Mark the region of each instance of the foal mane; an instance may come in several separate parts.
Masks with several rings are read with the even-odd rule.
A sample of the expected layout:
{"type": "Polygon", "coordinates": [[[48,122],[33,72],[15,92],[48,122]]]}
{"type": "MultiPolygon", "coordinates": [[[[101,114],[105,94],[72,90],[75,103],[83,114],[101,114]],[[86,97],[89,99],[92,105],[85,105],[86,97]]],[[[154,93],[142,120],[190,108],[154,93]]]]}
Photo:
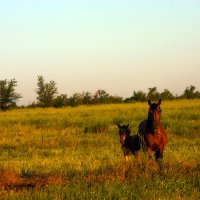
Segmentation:
{"type": "Polygon", "coordinates": [[[118,124],[118,126],[120,130],[124,130],[127,135],[130,135],[131,131],[130,132],[129,124],[127,125],[122,125],[122,126],[118,124]]]}
{"type": "Polygon", "coordinates": [[[124,128],[126,129],[126,134],[129,135],[130,135],[131,132],[128,124],[126,127],[124,124],[124,128]]]}

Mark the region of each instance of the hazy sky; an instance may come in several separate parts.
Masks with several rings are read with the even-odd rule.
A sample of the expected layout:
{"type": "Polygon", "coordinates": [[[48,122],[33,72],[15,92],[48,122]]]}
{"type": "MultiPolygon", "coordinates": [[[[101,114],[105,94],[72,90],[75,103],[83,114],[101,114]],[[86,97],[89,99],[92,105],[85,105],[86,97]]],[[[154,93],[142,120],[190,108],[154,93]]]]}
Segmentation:
{"type": "Polygon", "coordinates": [[[58,92],[70,95],[76,92],[88,91],[93,93],[98,89],[103,89],[113,95],[129,97],[136,91],[141,90],[147,93],[149,87],[156,87],[160,93],[166,88],[175,94],[182,94],[187,86],[193,85],[200,91],[200,0],[195,0],[0,0],[0,80],[16,78],[18,85],[16,91],[23,96],[18,104],[30,104],[36,99],[36,92],[37,76],[42,75],[47,82],[54,80],[57,84],[58,92]]]}

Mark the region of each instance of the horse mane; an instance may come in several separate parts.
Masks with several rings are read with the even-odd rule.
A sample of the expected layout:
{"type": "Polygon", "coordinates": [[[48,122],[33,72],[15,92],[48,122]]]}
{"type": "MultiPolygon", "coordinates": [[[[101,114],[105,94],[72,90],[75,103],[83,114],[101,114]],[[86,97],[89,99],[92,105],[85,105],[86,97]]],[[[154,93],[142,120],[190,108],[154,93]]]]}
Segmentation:
{"type": "MultiPolygon", "coordinates": [[[[148,102],[148,103],[150,107],[149,108],[148,116],[147,121],[147,127],[151,130],[153,131],[154,127],[153,126],[154,121],[152,121],[152,118],[150,116],[150,110],[154,110],[153,111],[157,109],[158,105],[160,110],[161,110],[160,107],[161,101],[160,99],[158,103],[151,103],[150,99],[148,102]]],[[[157,125],[161,124],[160,123],[160,118],[157,122],[157,125]]]]}

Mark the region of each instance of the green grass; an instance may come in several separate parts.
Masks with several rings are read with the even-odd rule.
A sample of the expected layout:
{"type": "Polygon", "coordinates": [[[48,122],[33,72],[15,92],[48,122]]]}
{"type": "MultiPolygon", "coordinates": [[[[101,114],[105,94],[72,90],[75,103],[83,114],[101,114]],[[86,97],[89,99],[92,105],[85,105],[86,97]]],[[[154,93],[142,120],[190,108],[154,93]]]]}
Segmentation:
{"type": "Polygon", "coordinates": [[[176,101],[165,101],[161,103],[162,113],[161,120],[166,128],[168,135],[168,142],[164,151],[163,170],[160,172],[157,165],[153,159],[149,159],[145,153],[140,152],[138,160],[132,156],[127,166],[124,165],[123,155],[119,139],[117,123],[126,124],[130,124],[132,133],[137,133],[138,124],[147,117],[148,103],[123,104],[109,105],[70,107],[59,109],[50,108],[46,109],[37,108],[35,109],[19,109],[0,113],[0,132],[1,136],[0,145],[0,199],[119,199],[200,199],[200,178],[199,174],[200,170],[200,100],[178,100],[176,101]]]}

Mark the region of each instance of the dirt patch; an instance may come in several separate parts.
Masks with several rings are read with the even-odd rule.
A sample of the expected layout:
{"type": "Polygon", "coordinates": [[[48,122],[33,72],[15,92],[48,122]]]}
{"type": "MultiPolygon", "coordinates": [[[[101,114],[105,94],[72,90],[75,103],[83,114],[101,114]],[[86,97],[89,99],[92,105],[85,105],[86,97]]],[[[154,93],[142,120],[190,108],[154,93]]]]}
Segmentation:
{"type": "Polygon", "coordinates": [[[47,186],[50,185],[55,184],[53,185],[60,184],[66,184],[66,180],[60,176],[55,176],[51,175],[41,176],[37,175],[33,177],[29,178],[26,178],[20,177],[20,175],[13,171],[8,169],[6,170],[0,170],[0,187],[5,190],[13,190],[17,191],[26,190],[31,190],[37,188],[49,187],[47,186]]]}

